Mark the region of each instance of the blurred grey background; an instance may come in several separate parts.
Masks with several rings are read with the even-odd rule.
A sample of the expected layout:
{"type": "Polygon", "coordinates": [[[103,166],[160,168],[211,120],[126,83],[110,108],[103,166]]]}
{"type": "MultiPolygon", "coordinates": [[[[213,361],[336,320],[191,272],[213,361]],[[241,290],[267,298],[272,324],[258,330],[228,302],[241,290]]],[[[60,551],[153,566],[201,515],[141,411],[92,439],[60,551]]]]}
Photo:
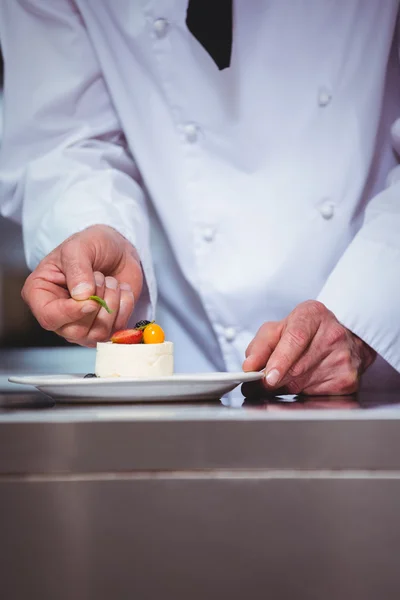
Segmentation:
{"type": "MultiPolygon", "coordinates": [[[[21,229],[17,224],[0,216],[0,347],[25,347],[62,346],[69,345],[56,335],[41,329],[22,300],[20,294],[23,284],[29,272],[26,266],[23,248],[21,229]]],[[[0,55],[0,145],[3,128],[3,104],[2,100],[3,62],[0,55]]]]}

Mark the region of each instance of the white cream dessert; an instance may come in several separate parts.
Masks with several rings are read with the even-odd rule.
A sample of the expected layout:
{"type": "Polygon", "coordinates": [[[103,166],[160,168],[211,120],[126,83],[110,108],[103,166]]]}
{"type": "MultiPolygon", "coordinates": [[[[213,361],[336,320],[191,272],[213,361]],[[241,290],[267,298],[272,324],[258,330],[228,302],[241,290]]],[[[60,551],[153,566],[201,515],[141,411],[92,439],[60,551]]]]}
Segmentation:
{"type": "Polygon", "coordinates": [[[173,342],[167,342],[152,344],[124,344],[109,342],[97,344],[95,373],[97,377],[112,377],[155,378],[173,375],[173,342]]]}
{"type": "Polygon", "coordinates": [[[118,331],[113,334],[110,341],[97,344],[95,373],[97,377],[159,378],[172,375],[174,366],[173,351],[173,342],[165,342],[165,335],[163,330],[157,323],[143,320],[136,323],[135,328],[118,331]]]}

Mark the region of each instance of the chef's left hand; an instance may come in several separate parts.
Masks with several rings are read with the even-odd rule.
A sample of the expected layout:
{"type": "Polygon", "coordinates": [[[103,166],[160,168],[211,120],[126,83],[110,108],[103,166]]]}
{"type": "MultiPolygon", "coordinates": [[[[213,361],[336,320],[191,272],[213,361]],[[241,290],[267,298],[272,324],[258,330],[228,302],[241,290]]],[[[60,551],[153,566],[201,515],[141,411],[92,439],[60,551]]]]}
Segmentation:
{"type": "Polygon", "coordinates": [[[257,371],[265,368],[266,376],[264,380],[265,387],[272,391],[281,390],[290,394],[297,394],[301,393],[315,395],[338,394],[350,394],[357,391],[361,374],[372,364],[376,356],[375,351],[340,323],[333,314],[320,302],[311,300],[299,304],[283,321],[264,323],[247,349],[243,370],[248,371],[257,371]]]}

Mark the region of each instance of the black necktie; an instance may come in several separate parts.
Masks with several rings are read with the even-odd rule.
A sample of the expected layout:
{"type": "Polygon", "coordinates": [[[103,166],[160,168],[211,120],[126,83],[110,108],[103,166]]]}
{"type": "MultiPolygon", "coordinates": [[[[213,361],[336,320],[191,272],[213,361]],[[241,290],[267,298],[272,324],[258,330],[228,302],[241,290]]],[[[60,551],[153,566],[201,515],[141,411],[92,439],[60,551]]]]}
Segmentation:
{"type": "Polygon", "coordinates": [[[207,51],[216,63],[220,70],[229,67],[231,58],[232,38],[232,0],[189,0],[186,23],[188,28],[191,32],[207,51]]]}

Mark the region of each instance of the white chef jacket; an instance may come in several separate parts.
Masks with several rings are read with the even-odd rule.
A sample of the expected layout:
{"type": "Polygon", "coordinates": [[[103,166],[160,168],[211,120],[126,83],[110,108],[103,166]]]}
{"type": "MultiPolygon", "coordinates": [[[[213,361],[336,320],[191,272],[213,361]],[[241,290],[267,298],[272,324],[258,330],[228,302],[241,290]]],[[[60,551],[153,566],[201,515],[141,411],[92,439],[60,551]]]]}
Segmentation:
{"type": "Polygon", "coordinates": [[[263,321],[283,319],[298,303],[313,297],[328,305],[342,323],[372,346],[395,369],[400,372],[400,174],[394,149],[400,150],[400,75],[396,29],[398,0],[235,0],[231,67],[221,71],[186,26],[186,0],[2,0],[0,7],[0,35],[5,61],[4,134],[0,161],[1,214],[22,221],[27,260],[31,268],[71,234],[96,223],[109,224],[129,239],[139,250],[147,286],[132,321],[154,310],[176,347],[177,371],[240,370],[246,347],[263,321]]]}

